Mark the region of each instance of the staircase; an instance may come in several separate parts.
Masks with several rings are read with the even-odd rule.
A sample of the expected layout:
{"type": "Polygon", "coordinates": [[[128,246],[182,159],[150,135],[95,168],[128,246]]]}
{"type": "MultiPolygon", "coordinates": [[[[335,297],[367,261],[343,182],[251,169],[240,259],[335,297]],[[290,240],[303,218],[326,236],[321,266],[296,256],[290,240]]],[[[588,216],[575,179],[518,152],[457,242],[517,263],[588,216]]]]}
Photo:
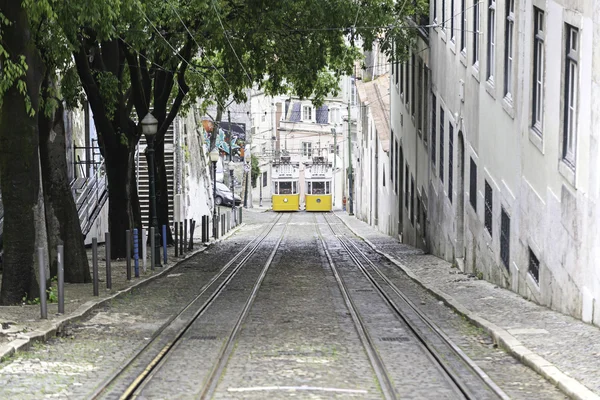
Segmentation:
{"type": "MultiPolygon", "coordinates": [[[[142,224],[144,228],[148,228],[150,208],[149,181],[148,167],[145,152],[147,144],[145,136],[142,136],[138,144],[136,156],[136,170],[139,196],[142,218],[142,224]]],[[[165,163],[167,174],[169,201],[169,221],[173,221],[174,213],[174,178],[175,174],[174,167],[174,157],[175,153],[174,138],[174,130],[172,124],[165,134],[165,163]]]]}

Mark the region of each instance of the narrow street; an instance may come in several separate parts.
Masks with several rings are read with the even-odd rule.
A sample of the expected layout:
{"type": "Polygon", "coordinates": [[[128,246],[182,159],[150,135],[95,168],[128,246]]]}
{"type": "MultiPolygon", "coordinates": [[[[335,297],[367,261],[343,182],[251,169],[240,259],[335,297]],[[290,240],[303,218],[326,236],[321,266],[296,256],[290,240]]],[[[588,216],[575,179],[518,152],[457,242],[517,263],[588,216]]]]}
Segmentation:
{"type": "MultiPolygon", "coordinates": [[[[514,399],[560,399],[565,397],[559,390],[496,346],[484,332],[472,326],[359,239],[334,214],[245,212],[245,223],[235,234],[180,264],[166,276],[111,302],[109,306],[94,311],[90,317],[71,323],[58,337],[15,356],[0,365],[0,397],[26,399],[51,398],[118,398],[126,393],[143,398],[216,398],[220,399],[309,398],[417,398],[421,399],[500,398],[501,394],[514,399]],[[408,312],[405,320],[399,317],[389,301],[399,309],[406,309],[399,297],[391,292],[393,286],[401,292],[497,386],[495,392],[475,373],[467,371],[431,333],[408,312]],[[358,267],[357,250],[362,251],[372,263],[360,262],[364,269],[379,270],[387,280],[386,299],[358,267]],[[445,367],[428,351],[429,344],[442,357],[445,367]],[[157,362],[157,354],[168,347],[166,355],[157,362]],[[428,346],[415,336],[414,330],[423,335],[428,346]],[[147,366],[155,360],[154,368],[146,375],[147,366]]],[[[404,245],[407,255],[416,250],[404,245]]]]}

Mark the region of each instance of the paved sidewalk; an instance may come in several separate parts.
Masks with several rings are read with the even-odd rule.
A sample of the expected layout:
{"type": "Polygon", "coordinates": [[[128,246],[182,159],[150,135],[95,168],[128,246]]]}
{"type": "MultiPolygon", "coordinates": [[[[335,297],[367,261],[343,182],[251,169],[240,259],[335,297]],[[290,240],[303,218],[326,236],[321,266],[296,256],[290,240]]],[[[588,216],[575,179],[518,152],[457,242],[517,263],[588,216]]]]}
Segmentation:
{"type": "Polygon", "coordinates": [[[561,389],[565,393],[574,399],[600,399],[600,328],[588,324],[531,302],[512,292],[498,287],[488,282],[470,277],[443,260],[401,243],[396,239],[378,232],[367,224],[339,210],[336,214],[356,234],[364,239],[372,248],[392,261],[408,275],[469,320],[487,331],[500,346],[561,389]]]}
{"type": "MultiPolygon", "coordinates": [[[[143,271],[141,259],[139,268],[140,278],[134,278],[134,268],[132,259],[132,278],[129,282],[126,278],[126,260],[111,261],[112,275],[112,290],[106,289],[105,249],[103,244],[98,246],[99,282],[99,296],[93,296],[93,284],[65,284],[65,311],[64,315],[58,314],[58,303],[48,303],[48,319],[44,320],[40,319],[40,305],[0,306],[0,360],[22,350],[27,350],[34,341],[45,341],[54,336],[69,322],[84,317],[93,310],[104,305],[117,297],[122,296],[143,285],[157,278],[166,274],[182,261],[208,248],[201,243],[201,229],[197,228],[194,235],[194,249],[176,258],[174,247],[167,247],[168,263],[152,271],[150,267],[150,254],[147,255],[147,270],[143,271]]],[[[226,239],[244,224],[242,224],[220,237],[218,241],[226,239]]],[[[87,248],[90,270],[92,267],[92,249],[87,248]]],[[[208,246],[216,242],[213,238],[208,246]]]]}

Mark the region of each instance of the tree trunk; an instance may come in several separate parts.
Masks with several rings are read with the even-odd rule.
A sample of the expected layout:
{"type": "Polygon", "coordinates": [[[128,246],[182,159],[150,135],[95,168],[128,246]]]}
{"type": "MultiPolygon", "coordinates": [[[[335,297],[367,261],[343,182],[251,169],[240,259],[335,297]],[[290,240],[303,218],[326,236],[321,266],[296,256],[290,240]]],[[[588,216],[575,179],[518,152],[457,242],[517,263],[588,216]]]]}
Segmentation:
{"type": "MultiPolygon", "coordinates": [[[[0,180],[2,190],[5,215],[4,230],[4,268],[0,294],[0,304],[5,305],[18,304],[24,296],[32,299],[39,296],[35,267],[36,247],[36,217],[39,211],[40,184],[39,143],[37,116],[31,116],[26,112],[25,98],[13,84],[4,94],[0,114],[0,180]]],[[[24,80],[27,86],[27,94],[33,110],[37,112],[39,104],[39,95],[44,66],[32,39],[26,13],[19,2],[12,0],[0,0],[0,9],[11,24],[3,26],[3,44],[15,64],[22,54],[28,66],[24,80]]]]}
{"type": "Polygon", "coordinates": [[[64,108],[61,103],[54,114],[54,118],[49,118],[41,112],[39,116],[40,150],[45,206],[46,223],[48,234],[48,243],[50,255],[50,276],[57,276],[57,245],[64,245],[64,274],[65,282],[74,283],[87,283],[91,282],[90,270],[79,219],[74,199],[68,182],[65,141],[65,133],[63,115],[64,108]]]}
{"type": "Polygon", "coordinates": [[[111,239],[111,256],[113,259],[126,257],[126,230],[131,230],[136,227],[141,229],[141,213],[138,198],[134,169],[134,152],[129,149],[134,147],[122,144],[118,144],[115,148],[107,149],[105,163],[108,181],[109,195],[109,228],[111,239]]]}
{"type": "Polygon", "coordinates": [[[159,144],[155,145],[155,157],[156,201],[158,223],[162,237],[162,226],[166,224],[167,238],[167,244],[173,244],[174,242],[170,227],[169,214],[169,197],[174,192],[169,193],[169,189],[167,173],[165,163],[164,141],[159,144]]]}

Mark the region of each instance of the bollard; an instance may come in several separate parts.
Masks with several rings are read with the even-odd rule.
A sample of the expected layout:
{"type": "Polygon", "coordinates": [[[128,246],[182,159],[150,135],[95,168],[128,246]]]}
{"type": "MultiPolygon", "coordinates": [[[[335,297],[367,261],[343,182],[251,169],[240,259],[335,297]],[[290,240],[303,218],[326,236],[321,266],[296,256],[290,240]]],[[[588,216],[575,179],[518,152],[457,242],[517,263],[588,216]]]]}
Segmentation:
{"type": "Polygon", "coordinates": [[[180,220],[179,225],[179,246],[180,248],[179,247],[180,256],[183,257],[183,235],[183,224],[180,220]]]}
{"type": "Polygon", "coordinates": [[[134,264],[134,268],[135,278],[139,278],[140,274],[139,273],[139,253],[138,230],[136,227],[133,231],[133,246],[134,264]]]}
{"type": "Polygon", "coordinates": [[[106,269],[106,286],[108,290],[112,289],[112,281],[111,258],[111,253],[110,234],[109,232],[105,232],[105,247],[106,269]]]}
{"type": "Polygon", "coordinates": [[[92,240],[92,250],[93,284],[93,295],[95,296],[99,296],[99,287],[98,268],[98,264],[97,243],[97,239],[95,236],[92,240]]]}
{"type": "Polygon", "coordinates": [[[58,280],[57,284],[58,288],[58,314],[64,314],[64,245],[57,245],[58,269],[58,280]]]}
{"type": "Polygon", "coordinates": [[[227,213],[226,214],[226,230],[229,231],[230,231],[231,227],[231,220],[230,216],[231,216],[229,212],[227,213]]]}
{"type": "Polygon", "coordinates": [[[238,220],[240,225],[242,222],[242,217],[243,213],[242,212],[243,210],[240,206],[239,211],[239,218],[238,220]]]}
{"type": "Polygon", "coordinates": [[[177,257],[179,256],[178,239],[178,222],[175,222],[174,225],[174,241],[175,253],[175,257],[177,257]]]}
{"type": "Polygon", "coordinates": [[[162,238],[163,244],[162,242],[163,248],[163,262],[166,266],[168,260],[167,249],[167,232],[166,225],[163,225],[162,228],[162,238]]]}
{"type": "Polygon", "coordinates": [[[131,280],[131,234],[130,230],[126,230],[126,268],[127,280],[131,280]]]}
{"type": "Polygon", "coordinates": [[[39,277],[40,297],[41,319],[47,319],[47,309],[46,294],[47,296],[46,287],[45,264],[44,248],[39,246],[38,251],[39,277]]]}
{"type": "Polygon", "coordinates": [[[196,221],[192,219],[190,221],[190,238],[188,250],[190,251],[193,250],[193,240],[195,227],[196,221]]]}
{"type": "Polygon", "coordinates": [[[143,272],[146,273],[147,267],[147,262],[146,264],[147,256],[147,247],[146,243],[147,239],[147,231],[144,227],[142,230],[141,246],[142,248],[142,260],[143,272]]]}
{"type": "Polygon", "coordinates": [[[215,240],[218,239],[219,235],[219,222],[218,224],[219,219],[217,215],[216,214],[213,218],[212,224],[215,240]]]}
{"type": "Polygon", "coordinates": [[[154,271],[155,267],[156,260],[155,259],[155,253],[156,253],[154,249],[155,247],[155,227],[151,227],[150,230],[150,248],[151,258],[150,256],[151,263],[150,261],[151,266],[151,270],[154,271]]]}
{"type": "Polygon", "coordinates": [[[188,220],[186,219],[184,219],[184,228],[182,240],[182,245],[183,243],[182,250],[182,254],[185,252],[187,252],[186,246],[185,246],[187,242],[187,238],[188,220]]]}
{"type": "Polygon", "coordinates": [[[206,243],[208,241],[207,236],[207,230],[208,232],[207,225],[207,216],[204,216],[204,214],[201,218],[201,239],[202,243],[206,243]]]}

